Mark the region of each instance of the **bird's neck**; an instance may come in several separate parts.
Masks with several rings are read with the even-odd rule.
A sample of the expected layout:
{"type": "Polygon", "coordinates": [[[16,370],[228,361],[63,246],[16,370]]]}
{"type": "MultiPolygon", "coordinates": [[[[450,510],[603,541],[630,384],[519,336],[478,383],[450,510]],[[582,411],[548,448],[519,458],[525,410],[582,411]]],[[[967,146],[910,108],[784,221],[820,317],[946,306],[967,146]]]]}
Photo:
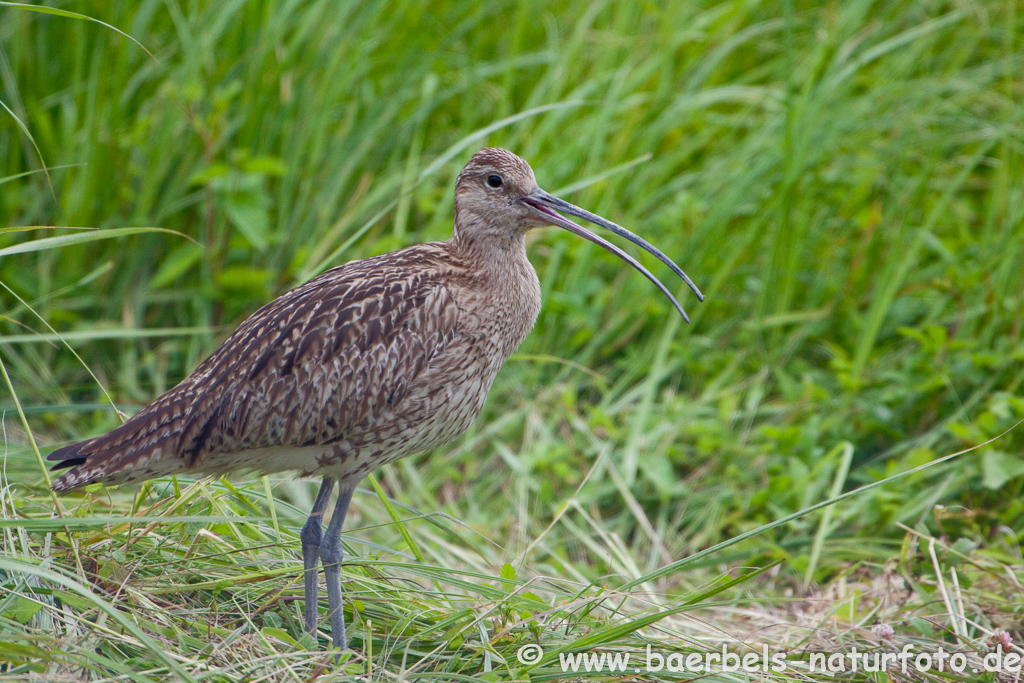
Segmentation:
{"type": "Polygon", "coordinates": [[[472,265],[473,270],[490,280],[503,284],[522,278],[525,270],[534,271],[527,258],[525,239],[525,231],[493,226],[494,222],[486,217],[480,217],[468,212],[457,212],[455,226],[449,245],[453,252],[472,265]]]}
{"type": "Polygon", "coordinates": [[[481,270],[492,270],[494,266],[499,266],[494,274],[499,274],[503,265],[513,261],[526,261],[526,235],[520,232],[499,233],[495,232],[477,232],[469,230],[456,230],[449,241],[452,251],[481,270]]]}
{"type": "Polygon", "coordinates": [[[464,264],[474,283],[468,290],[476,301],[468,308],[490,319],[482,327],[489,329],[494,325],[503,329],[495,338],[501,340],[502,363],[515,350],[535,323],[541,304],[540,285],[535,271],[527,257],[524,233],[474,230],[470,228],[456,231],[448,243],[449,248],[464,264]]]}
{"type": "Polygon", "coordinates": [[[521,254],[525,259],[525,232],[504,227],[493,227],[494,223],[490,217],[475,215],[469,212],[461,212],[456,210],[455,227],[449,243],[458,254],[464,258],[478,261],[482,263],[500,260],[498,256],[507,257],[521,254]]]}

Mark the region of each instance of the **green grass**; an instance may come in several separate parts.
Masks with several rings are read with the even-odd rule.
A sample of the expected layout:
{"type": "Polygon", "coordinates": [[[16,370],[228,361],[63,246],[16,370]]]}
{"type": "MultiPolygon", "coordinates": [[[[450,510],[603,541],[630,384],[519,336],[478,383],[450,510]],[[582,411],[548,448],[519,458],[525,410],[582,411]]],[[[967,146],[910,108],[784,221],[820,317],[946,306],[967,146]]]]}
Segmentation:
{"type": "MultiPolygon", "coordinates": [[[[0,324],[5,448],[0,495],[0,673],[12,680],[334,680],[340,677],[520,680],[558,679],[557,648],[681,652],[768,645],[806,662],[806,652],[914,645],[985,651],[988,634],[1005,629],[1021,644],[1024,447],[1024,356],[1024,15],[1015,2],[657,3],[378,3],[141,1],[53,3],[122,30],[151,51],[100,24],[0,4],[0,214],[3,227],[162,228],[108,233],[39,229],[0,232],[0,324]],[[389,466],[357,494],[347,532],[346,587],[355,654],[339,667],[300,629],[297,537],[315,485],[287,478],[171,482],[51,498],[39,456],[61,443],[101,432],[179,381],[244,317],[282,291],[335,264],[450,234],[453,179],[471,153],[485,144],[509,147],[533,163],[541,186],[644,235],[681,264],[708,296],[703,305],[673,282],[694,323],[687,327],[646,280],[594,246],[552,229],[530,234],[530,252],[546,301],[536,328],[501,374],[472,433],[448,447],[389,466]],[[528,641],[543,644],[549,658],[527,670],[514,655],[528,641]],[[869,633],[877,623],[895,627],[893,646],[869,633]],[[829,508],[807,509],[867,485],[829,508]]],[[[791,669],[768,680],[807,680],[791,669]]],[[[644,680],[686,679],[660,671],[644,680]]]]}

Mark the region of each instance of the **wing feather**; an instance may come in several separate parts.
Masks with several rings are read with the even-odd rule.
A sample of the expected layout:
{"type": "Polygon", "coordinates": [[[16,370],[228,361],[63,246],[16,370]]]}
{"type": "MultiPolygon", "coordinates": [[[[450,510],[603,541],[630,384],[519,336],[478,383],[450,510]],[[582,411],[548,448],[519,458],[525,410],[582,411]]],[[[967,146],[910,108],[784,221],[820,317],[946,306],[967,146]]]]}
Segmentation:
{"type": "Polygon", "coordinates": [[[215,455],[276,446],[305,446],[338,442],[383,410],[390,410],[406,397],[409,385],[428,367],[432,359],[456,333],[458,307],[440,274],[445,261],[438,244],[430,244],[375,258],[349,263],[291,290],[253,314],[185,380],[110,433],[55,451],[49,459],[64,461],[75,468],[54,482],[58,491],[101,479],[118,480],[117,475],[143,459],[177,458],[176,468],[202,471],[216,467],[215,455]]]}

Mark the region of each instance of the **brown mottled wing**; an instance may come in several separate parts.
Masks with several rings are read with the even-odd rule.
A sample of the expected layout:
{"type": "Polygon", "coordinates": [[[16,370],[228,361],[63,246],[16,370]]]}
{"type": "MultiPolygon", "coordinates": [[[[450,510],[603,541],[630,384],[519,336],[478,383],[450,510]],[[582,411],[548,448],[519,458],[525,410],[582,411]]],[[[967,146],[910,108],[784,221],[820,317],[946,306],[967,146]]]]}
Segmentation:
{"type": "Polygon", "coordinates": [[[369,416],[402,400],[409,385],[455,336],[459,310],[438,275],[437,245],[422,245],[393,254],[346,264],[282,295],[246,320],[192,375],[116,429],[104,435],[54,452],[49,458],[76,467],[53,483],[56,490],[65,490],[99,479],[141,479],[147,476],[118,476],[123,470],[137,468],[152,477],[165,472],[168,458],[180,459],[173,469],[215,469],[215,463],[204,462],[209,456],[275,446],[306,446],[340,441],[369,416]]]}

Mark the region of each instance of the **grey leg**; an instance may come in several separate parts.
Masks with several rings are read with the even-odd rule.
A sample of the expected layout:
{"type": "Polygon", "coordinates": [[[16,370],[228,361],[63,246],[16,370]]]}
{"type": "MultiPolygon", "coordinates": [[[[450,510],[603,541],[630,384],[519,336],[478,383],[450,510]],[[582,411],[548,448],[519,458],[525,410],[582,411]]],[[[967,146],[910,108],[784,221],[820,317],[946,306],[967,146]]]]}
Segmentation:
{"type": "Polygon", "coordinates": [[[305,570],[304,581],[305,630],[310,633],[315,633],[317,620],[318,592],[317,570],[323,533],[322,526],[323,514],[334,487],[335,479],[325,477],[319,490],[310,514],[300,533],[301,545],[305,570]]]}
{"type": "Polygon", "coordinates": [[[334,647],[343,650],[347,648],[347,643],[342,605],[341,582],[341,565],[343,553],[340,537],[343,524],[355,488],[353,484],[342,484],[339,488],[339,497],[322,543],[320,547],[320,557],[323,563],[326,581],[334,647]]]}

